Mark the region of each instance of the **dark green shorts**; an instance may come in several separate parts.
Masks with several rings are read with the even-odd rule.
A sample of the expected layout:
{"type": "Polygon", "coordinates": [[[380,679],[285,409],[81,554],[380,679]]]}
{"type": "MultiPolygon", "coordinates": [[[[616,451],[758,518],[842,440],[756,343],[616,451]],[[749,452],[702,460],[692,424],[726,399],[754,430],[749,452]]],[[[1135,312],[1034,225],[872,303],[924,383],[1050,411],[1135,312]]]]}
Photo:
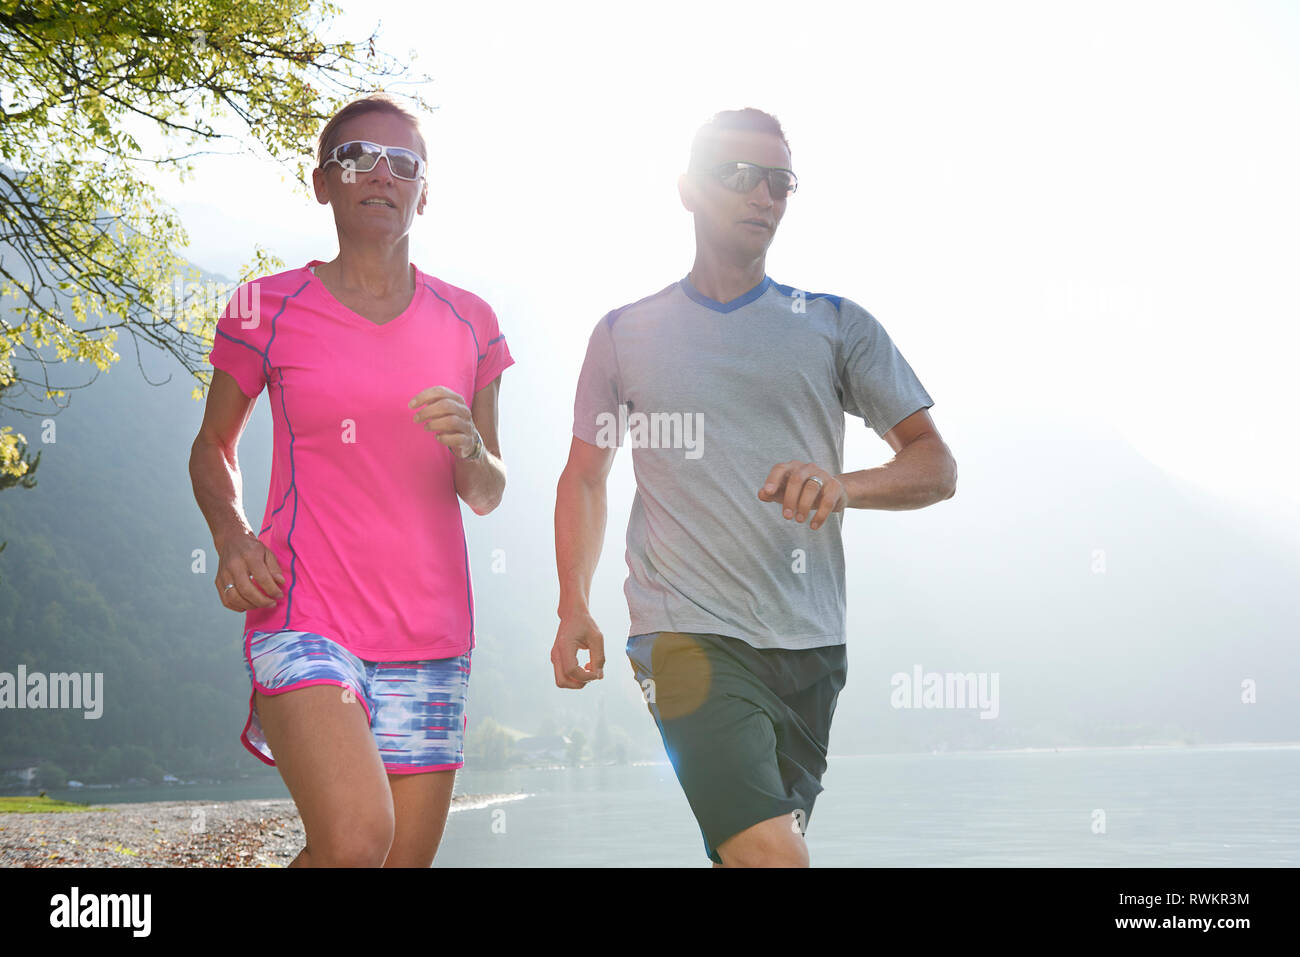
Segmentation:
{"type": "Polygon", "coordinates": [[[805,831],[825,770],[831,720],[847,671],[845,644],[805,650],[756,649],[738,638],[718,635],[660,632],[630,637],[626,648],[636,678],[664,741],[665,748],[701,830],[710,860],[721,863],[716,848],[724,841],[755,824],[780,815],[791,815],[792,826],[805,831]]]}

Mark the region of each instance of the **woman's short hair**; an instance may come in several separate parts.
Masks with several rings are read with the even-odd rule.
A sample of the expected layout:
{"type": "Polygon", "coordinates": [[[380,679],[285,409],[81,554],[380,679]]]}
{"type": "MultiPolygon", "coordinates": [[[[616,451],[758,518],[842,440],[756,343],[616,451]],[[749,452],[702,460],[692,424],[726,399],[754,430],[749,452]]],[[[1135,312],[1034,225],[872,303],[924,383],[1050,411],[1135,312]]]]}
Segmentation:
{"type": "Polygon", "coordinates": [[[427,150],[421,130],[419,117],[391,95],[383,93],[375,93],[348,103],[332,116],[321,132],[318,144],[317,166],[322,166],[337,143],[337,130],[343,123],[358,116],[373,112],[387,112],[408,121],[414,130],[419,144],[419,151],[424,159],[428,160],[427,150]]]}

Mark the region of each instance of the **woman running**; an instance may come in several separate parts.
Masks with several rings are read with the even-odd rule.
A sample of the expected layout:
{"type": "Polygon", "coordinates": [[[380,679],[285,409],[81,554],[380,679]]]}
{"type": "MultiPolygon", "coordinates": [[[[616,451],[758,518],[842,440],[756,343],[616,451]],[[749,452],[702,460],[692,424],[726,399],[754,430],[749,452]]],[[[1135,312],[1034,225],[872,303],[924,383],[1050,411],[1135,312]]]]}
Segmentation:
{"type": "Polygon", "coordinates": [[[252,281],[239,289],[219,319],[210,357],[214,370],[203,422],[189,461],[196,498],[211,530],[219,562],[215,583],[223,607],[246,615],[242,648],[253,688],[242,743],[265,763],[278,767],[305,823],[306,845],[290,866],[430,866],[444,830],[456,769],[462,767],[466,695],[474,637],[474,606],[460,501],[482,516],[500,503],[506,480],[497,439],[499,375],[513,362],[493,311],[481,298],[422,272],[408,260],[408,233],[427,202],[427,153],[417,119],[396,101],[377,94],[348,104],[322,130],[313,182],[317,202],[333,206],[339,256],[252,281]],[[274,418],[274,457],[264,520],[255,532],[244,517],[236,446],[263,386],[267,388],[274,418]]]}

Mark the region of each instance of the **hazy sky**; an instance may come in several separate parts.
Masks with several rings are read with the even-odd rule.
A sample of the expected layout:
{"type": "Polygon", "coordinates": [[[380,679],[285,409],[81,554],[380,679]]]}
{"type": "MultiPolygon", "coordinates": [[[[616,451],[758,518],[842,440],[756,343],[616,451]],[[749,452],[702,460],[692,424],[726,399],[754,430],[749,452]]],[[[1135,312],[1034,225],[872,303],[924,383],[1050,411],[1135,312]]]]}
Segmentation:
{"type": "MultiPolygon", "coordinates": [[[[515,4],[346,1],[336,37],[364,38],[379,24],[378,45],[435,77],[423,94],[437,108],[424,122],[431,162],[429,207],[412,232],[412,259],[424,270],[483,295],[496,309],[521,366],[507,373],[503,391],[553,388],[569,403],[588,334],[604,312],[658,290],[688,272],[692,255],[691,220],[678,203],[675,185],[694,129],[717,110],[753,105],[777,114],[786,129],[800,183],[768,257],[768,272],[779,282],[854,298],[882,321],[935,399],[933,416],[948,440],[975,426],[1116,430],[1159,466],[1256,506],[1300,514],[1296,442],[1297,266],[1300,261],[1300,5],[1280,3],[515,4]]],[[[295,267],[337,253],[332,217],[264,159],[204,158],[196,182],[159,181],[190,229],[194,262],[232,277],[258,241],[295,267]]],[[[888,458],[888,449],[868,435],[874,462],[888,458]]]]}

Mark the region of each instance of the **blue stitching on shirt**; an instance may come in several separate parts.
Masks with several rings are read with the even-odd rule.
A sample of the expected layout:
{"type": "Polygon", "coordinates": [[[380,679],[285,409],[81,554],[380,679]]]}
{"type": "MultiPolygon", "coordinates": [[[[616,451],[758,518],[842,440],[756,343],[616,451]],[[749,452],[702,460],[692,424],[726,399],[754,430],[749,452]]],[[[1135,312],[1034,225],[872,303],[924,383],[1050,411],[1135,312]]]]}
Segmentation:
{"type": "MultiPolygon", "coordinates": [[[[299,492],[296,485],[296,473],[294,459],[294,445],[296,437],[288,417],[283,379],[281,379],[281,394],[282,414],[290,435],[289,457],[290,461],[290,488],[294,493],[294,508],[290,528],[286,536],[286,544],[291,553],[291,571],[289,588],[286,595],[285,611],[283,628],[287,628],[291,613],[293,590],[296,584],[296,552],[292,545],[292,534],[296,526],[296,515],[299,498],[299,492]]],[[[264,357],[264,368],[270,370],[269,351],[276,334],[276,321],[286,308],[290,299],[294,298],[307,288],[311,282],[307,281],[294,293],[285,297],[281,307],[272,319],[272,330],[264,357]]]]}
{"type": "MultiPolygon", "coordinates": [[[[467,605],[470,617],[469,632],[470,649],[472,650],[475,646],[474,635],[474,615],[471,583],[467,549],[467,543],[463,544],[464,550],[467,590],[467,605]]],[[[462,521],[462,537],[464,542],[465,538],[463,525],[462,521]]]]}
{"type": "Polygon", "coordinates": [[[439,293],[426,281],[425,285],[437,298],[446,303],[456,317],[468,326],[474,341],[475,351],[478,361],[482,361],[486,357],[486,353],[478,353],[479,346],[476,333],[472,324],[460,316],[454,305],[439,293]]]}

